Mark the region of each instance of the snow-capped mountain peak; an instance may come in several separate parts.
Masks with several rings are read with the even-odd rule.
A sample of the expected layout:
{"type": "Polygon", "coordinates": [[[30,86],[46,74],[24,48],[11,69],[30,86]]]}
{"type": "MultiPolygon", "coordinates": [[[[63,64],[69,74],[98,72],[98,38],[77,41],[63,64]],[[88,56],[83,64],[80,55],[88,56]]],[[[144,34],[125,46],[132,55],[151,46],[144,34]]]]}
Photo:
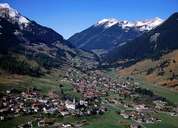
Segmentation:
{"type": "Polygon", "coordinates": [[[143,31],[146,30],[150,30],[161,24],[164,20],[158,17],[156,17],[156,18],[148,20],[139,21],[135,22],[135,26],[139,28],[141,28],[139,29],[143,31]]]}
{"type": "Polygon", "coordinates": [[[18,11],[14,9],[7,3],[0,3],[0,16],[2,17],[6,16],[11,19],[19,23],[19,25],[23,25],[22,24],[26,26],[24,27],[28,26],[28,25],[30,22],[28,19],[21,15],[18,11]]]}
{"type": "Polygon", "coordinates": [[[9,4],[7,3],[0,3],[0,7],[3,8],[9,8],[10,9],[11,8],[9,4]]]}
{"type": "Polygon", "coordinates": [[[118,23],[118,20],[113,18],[109,18],[111,19],[104,19],[97,22],[96,26],[103,25],[104,25],[105,29],[106,28],[110,27],[118,23]]]}
{"type": "Polygon", "coordinates": [[[136,28],[140,30],[141,31],[148,31],[152,29],[161,24],[164,20],[160,19],[162,18],[157,17],[156,18],[147,20],[139,21],[129,21],[125,20],[121,21],[113,18],[108,19],[104,19],[99,21],[94,25],[97,26],[104,26],[105,28],[109,28],[115,25],[117,25],[123,28],[124,29],[132,28],[136,28]]]}

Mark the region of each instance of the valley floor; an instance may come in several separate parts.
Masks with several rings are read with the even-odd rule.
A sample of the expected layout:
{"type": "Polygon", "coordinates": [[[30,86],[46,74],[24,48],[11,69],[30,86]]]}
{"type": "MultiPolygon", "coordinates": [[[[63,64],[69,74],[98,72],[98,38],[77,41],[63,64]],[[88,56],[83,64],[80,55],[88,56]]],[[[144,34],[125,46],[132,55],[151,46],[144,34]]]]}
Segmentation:
{"type": "Polygon", "coordinates": [[[50,92],[54,91],[59,92],[63,89],[63,95],[74,98],[79,101],[90,94],[89,91],[94,93],[90,95],[94,95],[99,96],[101,101],[99,105],[100,106],[108,109],[101,114],[82,115],[84,116],[68,115],[63,117],[61,116],[41,113],[41,114],[38,113],[26,115],[23,114],[14,118],[0,121],[0,128],[11,128],[16,127],[22,124],[27,124],[31,121],[34,127],[38,127],[38,122],[36,118],[43,118],[50,120],[53,125],[48,124],[48,127],[55,127],[53,123],[61,125],[63,127],[67,127],[67,123],[71,127],[98,128],[125,128],[137,126],[140,126],[144,128],[178,128],[178,110],[175,112],[178,107],[178,92],[164,87],[158,86],[145,82],[141,77],[137,78],[133,76],[128,77],[124,77],[118,76],[118,72],[114,69],[110,69],[101,71],[92,71],[89,73],[81,72],[73,69],[69,69],[67,73],[63,71],[59,70],[53,70],[48,74],[39,78],[27,76],[13,75],[2,73],[0,75],[0,92],[3,93],[9,90],[14,88],[18,90],[23,91],[29,88],[35,88],[40,90],[40,95],[44,95],[48,96],[50,92]],[[154,101],[157,101],[151,97],[157,97],[158,99],[166,98],[165,102],[166,106],[161,106],[164,101],[161,101],[157,103],[154,101]],[[83,88],[82,83],[90,86],[90,88],[83,88]],[[155,104],[159,105],[164,108],[156,108],[155,104]],[[147,95],[143,94],[142,91],[148,93],[147,95]],[[134,92],[139,88],[139,92],[134,92]],[[63,85],[60,89],[59,85],[63,85]],[[139,107],[145,107],[146,108],[136,108],[139,107]],[[98,94],[99,91],[102,95],[98,94]],[[95,90],[91,90],[92,87],[95,90]],[[149,94],[151,92],[151,96],[149,94]],[[135,99],[132,97],[136,97],[135,99]],[[175,111],[171,110],[175,109],[175,111]]]}

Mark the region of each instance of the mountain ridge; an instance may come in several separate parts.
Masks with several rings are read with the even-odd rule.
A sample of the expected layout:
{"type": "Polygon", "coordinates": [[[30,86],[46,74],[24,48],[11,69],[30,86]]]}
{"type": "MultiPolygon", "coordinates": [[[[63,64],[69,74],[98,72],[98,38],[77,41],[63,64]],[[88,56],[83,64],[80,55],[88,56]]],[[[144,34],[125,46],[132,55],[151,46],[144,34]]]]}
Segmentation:
{"type": "MultiPolygon", "coordinates": [[[[151,54],[155,52],[155,50],[159,51],[160,53],[160,55],[162,51],[163,53],[170,49],[171,50],[178,48],[177,44],[176,46],[177,39],[176,34],[178,30],[177,29],[178,24],[177,21],[178,13],[174,13],[164,22],[159,26],[158,26],[154,29],[138,37],[134,40],[129,42],[127,42],[127,44],[120,47],[115,48],[110,54],[112,54],[111,56],[119,55],[115,58],[119,57],[118,58],[120,57],[120,59],[124,58],[125,59],[135,58],[140,59],[140,58],[148,56],[148,57],[150,56],[143,53],[151,54]],[[112,53],[113,51],[113,55],[112,53]],[[117,53],[114,53],[115,52],[117,53]]],[[[156,55],[156,54],[154,55],[155,57],[156,55]]]]}
{"type": "Polygon", "coordinates": [[[32,61],[36,63],[38,71],[42,68],[43,69],[56,68],[60,68],[66,65],[72,66],[76,65],[80,67],[82,62],[82,66],[87,65],[87,59],[89,59],[95,63],[96,63],[97,59],[93,53],[89,53],[76,48],[68,41],[64,39],[62,35],[58,34],[57,32],[50,28],[41,25],[23,16],[16,10],[11,7],[7,4],[0,4],[0,40],[1,44],[0,51],[0,58],[1,60],[0,67],[14,73],[18,73],[22,72],[24,74],[23,70],[21,68],[25,62],[26,67],[23,68],[28,68],[27,74],[33,72],[31,64],[26,62],[32,61]],[[22,17],[29,22],[21,22],[22,17]],[[81,62],[75,61],[75,58],[80,58],[81,62]],[[21,55],[23,59],[18,59],[21,55]],[[16,67],[13,67],[13,64],[16,65],[16,67]],[[12,63],[11,65],[7,60],[12,63]],[[13,70],[15,69],[20,71],[13,70]],[[18,69],[17,67],[18,64],[18,69]]]}
{"type": "MultiPolygon", "coordinates": [[[[112,18],[110,19],[104,19],[100,21],[99,21],[95,24],[79,33],[77,33],[72,36],[68,39],[74,46],[87,50],[93,51],[96,53],[98,53],[94,51],[100,50],[104,52],[102,53],[106,53],[107,52],[116,46],[125,42],[129,40],[135,39],[135,38],[152,29],[163,22],[163,20],[159,18],[156,18],[151,20],[147,20],[134,22],[126,21],[122,21],[112,18]]],[[[99,55],[101,54],[100,52],[99,55]]]]}

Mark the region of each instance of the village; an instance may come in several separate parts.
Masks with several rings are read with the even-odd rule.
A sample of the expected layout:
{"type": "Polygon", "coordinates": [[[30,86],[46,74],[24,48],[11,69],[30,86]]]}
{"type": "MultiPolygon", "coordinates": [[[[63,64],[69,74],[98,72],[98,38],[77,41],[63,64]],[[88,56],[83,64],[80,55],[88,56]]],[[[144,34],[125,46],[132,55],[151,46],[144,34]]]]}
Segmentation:
{"type": "Polygon", "coordinates": [[[171,103],[165,98],[154,94],[152,91],[138,87],[136,82],[131,78],[127,78],[127,80],[122,81],[118,79],[113,79],[111,76],[107,75],[100,70],[91,71],[82,73],[78,71],[71,69],[69,69],[65,78],[71,82],[78,92],[82,93],[84,97],[103,97],[103,99],[101,103],[103,106],[112,105],[120,107],[121,105],[122,109],[118,112],[117,113],[126,119],[131,119],[134,123],[129,127],[138,127],[143,126],[140,124],[152,124],[157,122],[161,122],[162,121],[158,117],[154,115],[154,113],[163,112],[164,112],[172,116],[178,116],[178,107],[171,103]],[[112,97],[112,95],[116,95],[118,97],[112,97]]]}
{"type": "Polygon", "coordinates": [[[26,90],[20,91],[16,89],[7,90],[1,93],[0,100],[0,120],[3,121],[10,120],[17,117],[24,115],[35,115],[34,120],[25,124],[21,124],[16,127],[23,128],[32,128],[34,125],[38,127],[70,128],[75,127],[81,127],[87,124],[86,119],[73,125],[70,121],[67,123],[61,123],[54,120],[49,120],[48,116],[53,116],[56,118],[62,118],[71,116],[76,117],[84,117],[96,115],[100,115],[101,116],[107,112],[110,107],[114,106],[118,108],[117,114],[121,116],[124,119],[130,119],[133,123],[129,126],[132,128],[142,127],[143,124],[150,124],[162,121],[158,117],[153,114],[159,111],[164,112],[173,116],[178,116],[178,111],[177,107],[172,104],[164,98],[156,95],[149,90],[138,87],[134,81],[134,80],[129,78],[125,81],[114,79],[99,70],[83,72],[73,69],[69,69],[68,71],[61,81],[66,81],[70,82],[76,92],[80,93],[82,95],[78,100],[74,97],[64,96],[63,92],[61,88],[64,85],[59,85],[60,92],[55,91],[51,91],[46,95],[42,94],[39,89],[35,88],[27,88],[26,90]]]}
{"type": "MultiPolygon", "coordinates": [[[[49,94],[49,96],[41,95],[38,89],[32,88],[21,92],[15,89],[9,90],[8,89],[5,93],[1,94],[0,107],[0,119],[1,121],[8,120],[15,118],[22,115],[44,114],[47,115],[55,115],[58,117],[63,117],[72,115],[73,116],[86,116],[99,114],[103,114],[106,108],[102,108],[99,104],[99,100],[96,99],[98,98],[92,99],[88,99],[76,101],[75,99],[61,99],[56,95],[58,94],[49,94]]],[[[37,124],[40,127],[46,126],[44,120],[38,120],[37,124]]]]}

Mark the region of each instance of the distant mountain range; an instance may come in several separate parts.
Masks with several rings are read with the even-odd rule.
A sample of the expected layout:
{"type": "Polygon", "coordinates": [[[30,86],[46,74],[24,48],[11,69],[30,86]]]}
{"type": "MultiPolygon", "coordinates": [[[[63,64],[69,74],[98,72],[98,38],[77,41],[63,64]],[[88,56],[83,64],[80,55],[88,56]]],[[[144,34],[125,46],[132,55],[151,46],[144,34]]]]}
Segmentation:
{"type": "Polygon", "coordinates": [[[11,7],[6,3],[4,4],[0,4],[0,61],[0,67],[11,72],[27,74],[26,73],[34,74],[38,73],[41,68],[49,68],[60,67],[64,65],[76,65],[74,66],[80,65],[81,62],[75,62],[75,58],[82,60],[82,66],[85,60],[96,61],[95,54],[91,53],[77,49],[68,41],[64,40],[62,36],[50,28],[42,26],[35,22],[23,16],[16,10],[11,7]]]}
{"type": "Polygon", "coordinates": [[[160,25],[153,29],[143,34],[135,39],[131,41],[126,42],[124,45],[120,46],[118,46],[108,53],[106,58],[108,58],[108,60],[112,62],[126,59],[133,60],[137,61],[146,58],[158,58],[163,54],[165,54],[172,51],[176,49],[178,49],[178,13],[174,13],[174,14],[170,16],[167,20],[160,25]]]}
{"type": "Polygon", "coordinates": [[[102,54],[107,52],[117,46],[120,46],[125,44],[125,42],[132,40],[138,37],[144,33],[145,32],[147,32],[152,29],[159,25],[164,21],[158,17],[150,20],[137,21],[133,22],[119,20],[111,18],[112,19],[104,19],[100,21],[83,31],[74,35],[68,39],[72,44],[78,48],[81,48],[87,50],[93,51],[99,54],[102,54]]]}

